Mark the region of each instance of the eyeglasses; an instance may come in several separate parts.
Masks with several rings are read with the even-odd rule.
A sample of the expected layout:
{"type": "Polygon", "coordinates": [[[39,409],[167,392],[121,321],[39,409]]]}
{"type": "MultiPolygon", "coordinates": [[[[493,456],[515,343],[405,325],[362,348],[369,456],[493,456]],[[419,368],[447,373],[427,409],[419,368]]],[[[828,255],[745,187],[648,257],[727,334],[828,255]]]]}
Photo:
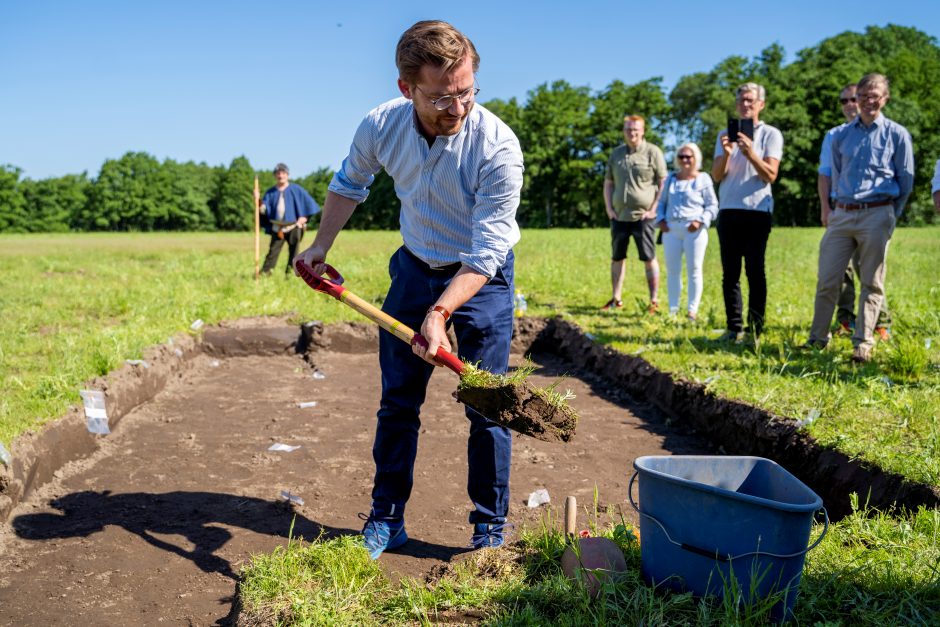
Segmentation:
{"type": "Polygon", "coordinates": [[[839,100],[842,105],[844,105],[848,103],[853,103],[857,102],[857,98],[855,97],[851,97],[847,98],[840,98],[839,100]]]}
{"type": "Polygon", "coordinates": [[[677,159],[684,160],[691,160],[694,158],[693,155],[687,154],[679,154],[677,159]]]}
{"type": "MultiPolygon", "coordinates": [[[[430,102],[437,110],[442,111],[449,109],[453,104],[455,99],[462,105],[466,107],[472,102],[474,98],[480,91],[479,87],[474,86],[457,95],[444,95],[437,98],[430,98],[430,102]]],[[[419,86],[415,85],[415,89],[424,93],[419,86]]]]}
{"type": "Polygon", "coordinates": [[[867,94],[857,94],[858,99],[864,102],[877,102],[883,99],[886,96],[882,94],[876,94],[869,93],[867,94]]]}

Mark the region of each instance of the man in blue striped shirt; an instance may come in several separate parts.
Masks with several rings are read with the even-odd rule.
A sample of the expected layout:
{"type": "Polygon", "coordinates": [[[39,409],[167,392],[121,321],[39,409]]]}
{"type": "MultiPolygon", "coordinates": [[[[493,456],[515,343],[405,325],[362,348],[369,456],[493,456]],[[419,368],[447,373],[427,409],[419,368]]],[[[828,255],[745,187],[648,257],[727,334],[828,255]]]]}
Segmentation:
{"type": "MultiPolygon", "coordinates": [[[[370,110],[358,128],[346,159],[330,184],[318,233],[312,246],[298,256],[320,274],[328,252],[357,205],[366,199],[375,174],[384,168],[393,179],[401,203],[400,226],[403,244],[389,261],[391,285],[382,310],[413,328],[419,328],[428,345],[409,347],[385,331],[380,332],[381,401],[373,451],[376,467],[371,511],[363,531],[366,546],[373,558],[408,541],[404,526],[405,506],[411,492],[420,421],[419,414],[438,348],[451,349],[445,329],[452,324],[458,341],[458,356],[494,373],[507,372],[513,315],[513,247],[521,237],[515,218],[522,185],[523,159],[519,142],[511,129],[475,101],[479,57],[470,39],[445,21],[421,21],[401,35],[396,52],[401,97],[370,110]]],[[[466,413],[470,422],[468,492],[474,507],[468,520],[474,524],[473,547],[501,546],[508,513],[511,433],[468,408],[466,413]]]]}
{"type": "Polygon", "coordinates": [[[827,229],[820,243],[818,275],[813,322],[807,347],[824,347],[830,339],[829,327],[844,272],[854,254],[858,253],[861,289],[853,342],[853,362],[869,362],[874,343],[873,332],[883,300],[886,256],[889,240],[913,187],[914,163],[911,136],[905,128],[881,114],[890,96],[888,78],[872,72],[862,77],[857,86],[859,116],[834,132],[831,140],[832,158],[831,162],[835,207],[828,219],[827,229]]]}

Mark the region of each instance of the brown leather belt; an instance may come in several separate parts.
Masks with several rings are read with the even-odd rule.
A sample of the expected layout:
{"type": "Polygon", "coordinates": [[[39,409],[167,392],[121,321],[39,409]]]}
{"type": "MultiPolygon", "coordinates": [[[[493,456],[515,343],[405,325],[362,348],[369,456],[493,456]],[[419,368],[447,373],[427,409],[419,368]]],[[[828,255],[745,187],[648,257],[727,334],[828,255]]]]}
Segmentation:
{"type": "Polygon", "coordinates": [[[893,206],[890,201],[877,201],[869,203],[836,203],[836,208],[850,211],[866,209],[887,206],[893,206]]]}

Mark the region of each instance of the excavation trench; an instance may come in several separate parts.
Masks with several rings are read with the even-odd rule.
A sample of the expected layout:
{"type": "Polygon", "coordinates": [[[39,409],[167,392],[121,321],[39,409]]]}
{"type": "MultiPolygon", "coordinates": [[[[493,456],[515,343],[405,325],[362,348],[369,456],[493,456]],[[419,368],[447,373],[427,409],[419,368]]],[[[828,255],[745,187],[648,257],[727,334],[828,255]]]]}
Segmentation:
{"type": "MultiPolygon", "coordinates": [[[[289,532],[308,538],[359,532],[357,513],[368,510],[373,469],[371,447],[379,389],[375,327],[356,324],[290,326],[282,319],[245,319],[206,329],[200,337],[180,336],[147,352],[143,364],[128,364],[84,387],[105,391],[111,436],[90,436],[80,407],[12,444],[13,464],[0,472],[0,558],[0,622],[149,623],[167,619],[207,624],[229,615],[239,566],[252,556],[284,544],[289,532]],[[291,452],[268,451],[273,443],[301,447],[291,452]],[[282,492],[305,501],[288,505],[282,492]]],[[[632,460],[639,455],[725,452],[774,458],[814,488],[836,515],[846,512],[849,492],[872,493],[872,504],[937,505],[937,492],[821,449],[797,429],[794,422],[708,393],[702,386],[674,379],[638,357],[622,355],[598,345],[566,320],[520,320],[513,346],[513,364],[532,351],[537,367],[530,383],[546,387],[569,375],[559,386],[577,395],[570,403],[581,416],[576,436],[565,444],[521,436],[514,438],[510,516],[518,526],[539,522],[547,507],[528,508],[526,501],[534,490],[546,488],[555,506],[572,494],[583,504],[613,505],[633,520],[633,511],[624,505],[632,460]]],[[[453,396],[458,380],[443,371],[433,376],[423,414],[414,488],[406,516],[410,540],[402,550],[383,557],[383,566],[394,576],[422,577],[466,550],[470,534],[466,486],[466,418],[453,396]]]]}

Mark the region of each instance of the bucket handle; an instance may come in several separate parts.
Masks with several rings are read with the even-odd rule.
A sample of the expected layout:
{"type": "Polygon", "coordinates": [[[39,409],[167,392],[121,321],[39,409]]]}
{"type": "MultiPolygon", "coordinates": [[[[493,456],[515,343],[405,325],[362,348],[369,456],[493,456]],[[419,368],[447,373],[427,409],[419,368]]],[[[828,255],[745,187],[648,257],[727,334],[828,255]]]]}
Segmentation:
{"type": "Polygon", "coordinates": [[[801,556],[818,546],[827,533],[829,524],[828,512],[824,506],[820,508],[825,517],[825,525],[822,533],[808,548],[789,554],[779,554],[763,551],[753,551],[736,555],[720,555],[716,549],[711,551],[694,545],[674,540],[670,535],[663,524],[656,518],[647,513],[640,510],[633,498],[633,486],[639,471],[634,471],[628,487],[628,498],[631,505],[637,513],[655,523],[663,532],[667,540],[672,544],[690,552],[712,559],[725,562],[729,562],[744,557],[762,555],[782,559],[787,559],[801,556]]]}

